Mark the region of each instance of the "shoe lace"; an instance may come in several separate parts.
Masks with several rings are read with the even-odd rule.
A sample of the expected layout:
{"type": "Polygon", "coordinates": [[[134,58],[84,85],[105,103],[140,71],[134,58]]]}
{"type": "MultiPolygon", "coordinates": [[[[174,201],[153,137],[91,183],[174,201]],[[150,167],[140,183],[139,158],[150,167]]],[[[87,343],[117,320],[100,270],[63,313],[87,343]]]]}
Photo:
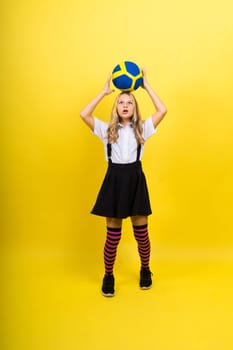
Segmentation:
{"type": "Polygon", "coordinates": [[[141,278],[146,279],[151,278],[149,277],[153,276],[153,273],[149,270],[151,269],[142,269],[141,272],[141,278]]]}

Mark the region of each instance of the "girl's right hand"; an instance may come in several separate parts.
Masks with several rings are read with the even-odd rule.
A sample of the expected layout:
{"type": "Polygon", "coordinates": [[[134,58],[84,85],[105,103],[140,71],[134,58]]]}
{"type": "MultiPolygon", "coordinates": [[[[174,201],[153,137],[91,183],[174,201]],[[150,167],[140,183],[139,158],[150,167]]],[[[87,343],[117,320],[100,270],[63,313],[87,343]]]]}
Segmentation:
{"type": "Polygon", "coordinates": [[[109,74],[109,75],[103,89],[103,92],[107,95],[113,93],[115,90],[111,88],[110,84],[111,80],[111,74],[109,74]]]}

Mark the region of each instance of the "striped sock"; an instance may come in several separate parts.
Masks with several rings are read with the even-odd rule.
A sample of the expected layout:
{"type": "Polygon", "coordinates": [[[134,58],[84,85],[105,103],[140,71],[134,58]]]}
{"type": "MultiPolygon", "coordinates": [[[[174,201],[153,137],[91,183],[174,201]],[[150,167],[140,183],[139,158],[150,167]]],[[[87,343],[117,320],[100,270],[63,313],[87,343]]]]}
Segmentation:
{"type": "Polygon", "coordinates": [[[134,236],[137,242],[138,246],[138,250],[141,262],[141,268],[145,268],[147,269],[149,268],[150,252],[150,242],[148,234],[148,226],[146,223],[145,225],[137,226],[133,225],[134,236]]]}
{"type": "Polygon", "coordinates": [[[108,274],[113,274],[113,269],[116,257],[117,252],[117,248],[121,238],[121,227],[119,228],[113,228],[107,227],[107,235],[105,244],[104,249],[104,255],[105,273],[108,274]]]}

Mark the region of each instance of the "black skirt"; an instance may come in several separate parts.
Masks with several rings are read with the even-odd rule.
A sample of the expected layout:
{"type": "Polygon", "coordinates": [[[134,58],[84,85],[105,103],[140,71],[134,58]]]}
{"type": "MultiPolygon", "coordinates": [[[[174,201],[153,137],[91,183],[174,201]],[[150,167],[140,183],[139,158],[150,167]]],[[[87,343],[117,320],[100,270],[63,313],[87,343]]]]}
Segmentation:
{"type": "Polygon", "coordinates": [[[93,214],[106,217],[119,218],[124,218],[137,215],[146,216],[150,215],[152,213],[150,203],[148,190],[145,176],[142,169],[141,161],[137,161],[129,164],[123,164],[109,163],[108,169],[101,187],[95,204],[91,212],[93,214]]]}

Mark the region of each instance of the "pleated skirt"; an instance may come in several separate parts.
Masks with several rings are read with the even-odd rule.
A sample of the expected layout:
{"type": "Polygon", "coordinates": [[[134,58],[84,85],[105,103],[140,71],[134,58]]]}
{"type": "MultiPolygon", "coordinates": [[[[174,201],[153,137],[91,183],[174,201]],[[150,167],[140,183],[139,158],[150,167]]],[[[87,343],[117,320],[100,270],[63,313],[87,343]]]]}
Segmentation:
{"type": "Polygon", "coordinates": [[[142,168],[141,161],[137,161],[129,164],[123,164],[109,163],[109,165],[103,182],[97,197],[96,202],[91,212],[93,214],[106,217],[119,218],[125,218],[138,215],[147,216],[152,213],[151,208],[148,189],[145,176],[142,168]]]}

